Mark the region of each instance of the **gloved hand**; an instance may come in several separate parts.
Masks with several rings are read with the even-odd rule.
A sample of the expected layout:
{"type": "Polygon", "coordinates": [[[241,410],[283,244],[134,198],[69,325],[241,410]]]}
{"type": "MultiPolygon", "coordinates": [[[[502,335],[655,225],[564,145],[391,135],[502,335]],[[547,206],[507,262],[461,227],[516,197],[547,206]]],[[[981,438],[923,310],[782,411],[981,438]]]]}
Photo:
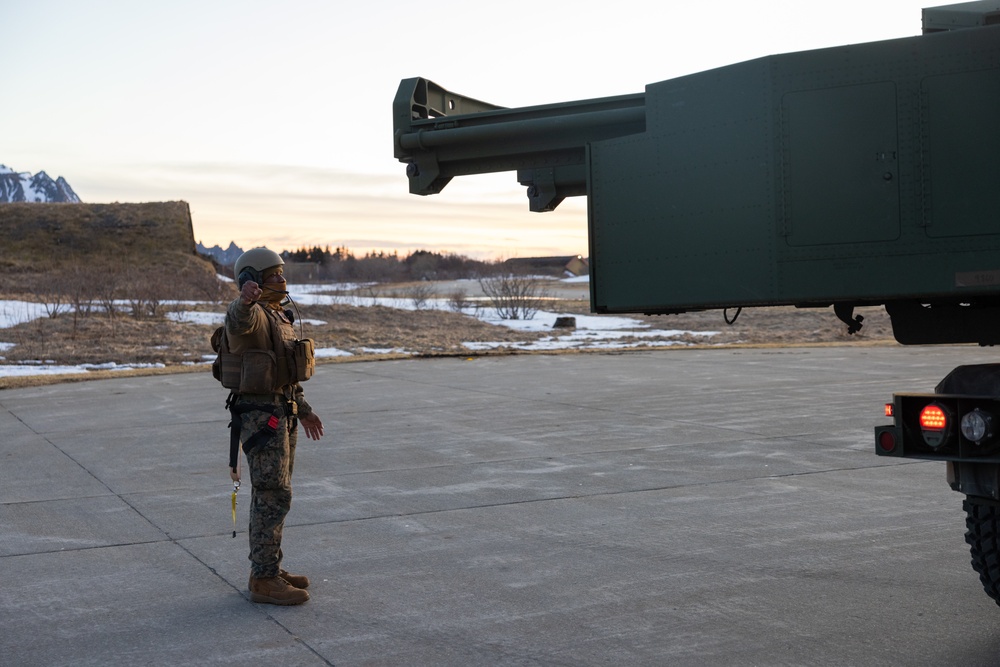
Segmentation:
{"type": "Polygon", "coordinates": [[[262,290],[256,282],[252,281],[247,281],[243,286],[241,290],[241,300],[244,305],[249,305],[257,301],[262,294],[262,290]]]}

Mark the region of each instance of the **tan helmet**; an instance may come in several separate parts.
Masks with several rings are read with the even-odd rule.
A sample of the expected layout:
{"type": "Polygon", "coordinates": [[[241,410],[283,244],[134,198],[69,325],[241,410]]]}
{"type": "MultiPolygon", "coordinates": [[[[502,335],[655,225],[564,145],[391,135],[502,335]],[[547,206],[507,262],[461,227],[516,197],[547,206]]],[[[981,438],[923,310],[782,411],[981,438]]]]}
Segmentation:
{"type": "Polygon", "coordinates": [[[234,267],[234,274],[237,278],[238,285],[241,289],[243,284],[250,280],[259,284],[263,284],[263,275],[266,270],[284,264],[282,258],[275,252],[263,246],[245,251],[236,261],[234,267]]]}

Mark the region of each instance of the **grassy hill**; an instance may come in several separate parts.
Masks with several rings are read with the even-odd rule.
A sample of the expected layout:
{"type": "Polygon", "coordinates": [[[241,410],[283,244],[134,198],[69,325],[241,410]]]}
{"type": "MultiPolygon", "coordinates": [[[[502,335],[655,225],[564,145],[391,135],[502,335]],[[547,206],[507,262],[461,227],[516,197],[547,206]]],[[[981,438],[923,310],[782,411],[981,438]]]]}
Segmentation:
{"type": "Polygon", "coordinates": [[[0,205],[0,275],[29,273],[38,274],[62,271],[75,266],[98,267],[134,267],[163,276],[182,274],[211,277],[215,274],[211,264],[197,254],[190,211],[187,202],[93,204],[6,203],[0,205]]]}

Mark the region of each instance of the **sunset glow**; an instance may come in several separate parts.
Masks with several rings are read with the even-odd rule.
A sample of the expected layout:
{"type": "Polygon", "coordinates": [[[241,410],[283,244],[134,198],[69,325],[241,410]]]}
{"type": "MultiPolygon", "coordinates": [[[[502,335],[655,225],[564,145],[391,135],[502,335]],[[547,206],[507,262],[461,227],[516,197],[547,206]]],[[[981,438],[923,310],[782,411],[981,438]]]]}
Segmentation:
{"type": "Polygon", "coordinates": [[[391,103],[400,79],[421,75],[461,94],[512,107],[643,92],[645,84],[770,54],[920,34],[920,1],[837,2],[818,14],[814,3],[719,1],[709,7],[698,3],[620,1],[613,6],[589,0],[468,4],[450,0],[419,5],[391,0],[345,3],[298,0],[276,3],[247,0],[175,0],[169,3],[137,3],[124,0],[39,0],[35,2],[0,2],[0,41],[9,57],[0,81],[9,94],[0,108],[0,162],[14,169],[65,177],[85,203],[185,200],[191,205],[196,239],[208,245],[345,246],[357,252],[379,250],[456,252],[479,258],[588,253],[585,199],[565,201],[554,213],[532,214],[514,173],[459,179],[432,198],[408,195],[404,167],[392,157],[391,103]]]}

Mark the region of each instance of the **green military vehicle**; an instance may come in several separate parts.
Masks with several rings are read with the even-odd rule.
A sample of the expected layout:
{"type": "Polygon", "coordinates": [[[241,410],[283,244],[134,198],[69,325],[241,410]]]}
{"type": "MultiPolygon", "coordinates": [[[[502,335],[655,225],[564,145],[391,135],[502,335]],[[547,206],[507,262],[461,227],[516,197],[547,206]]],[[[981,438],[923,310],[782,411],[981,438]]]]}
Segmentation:
{"type": "MultiPolygon", "coordinates": [[[[412,194],[438,194],[455,176],[515,170],[533,211],[551,211],[567,197],[587,195],[592,311],[600,313],[668,314],[696,310],[787,305],[832,308],[852,333],[862,326],[857,307],[884,305],[899,344],[1000,343],[1000,0],[924,8],[922,36],[766,57],[647,85],[643,93],[521,108],[506,108],[456,94],[422,78],[402,80],[393,104],[395,157],[404,162],[412,194]]],[[[946,460],[950,486],[965,494],[972,562],[990,596],[1000,604],[1000,364],[958,367],[929,395],[897,394],[885,408],[894,423],[875,429],[877,455],[946,460]]]]}

